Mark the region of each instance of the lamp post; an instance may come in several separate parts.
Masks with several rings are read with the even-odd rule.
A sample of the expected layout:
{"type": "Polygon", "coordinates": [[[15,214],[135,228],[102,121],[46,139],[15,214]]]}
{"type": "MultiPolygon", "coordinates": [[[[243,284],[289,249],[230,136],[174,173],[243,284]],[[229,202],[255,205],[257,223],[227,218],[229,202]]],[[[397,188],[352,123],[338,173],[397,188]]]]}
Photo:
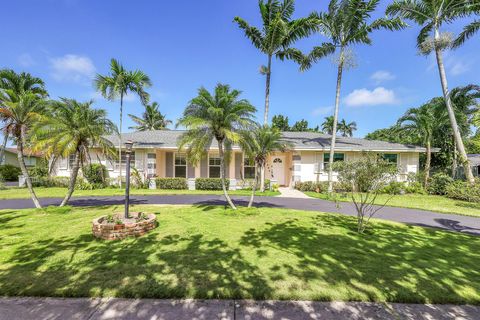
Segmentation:
{"type": "Polygon", "coordinates": [[[126,152],[125,150],[126,158],[126,179],[125,200],[125,219],[129,219],[129,202],[130,182],[130,161],[133,144],[133,141],[129,140],[125,142],[126,152]]]}

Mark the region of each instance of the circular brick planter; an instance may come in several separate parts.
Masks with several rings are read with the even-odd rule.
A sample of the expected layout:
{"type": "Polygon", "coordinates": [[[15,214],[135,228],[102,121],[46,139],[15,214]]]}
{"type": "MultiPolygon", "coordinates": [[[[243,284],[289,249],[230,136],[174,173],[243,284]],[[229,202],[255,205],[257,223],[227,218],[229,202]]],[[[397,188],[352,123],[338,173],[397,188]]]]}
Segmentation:
{"type": "Polygon", "coordinates": [[[92,230],[93,236],[100,239],[109,240],[123,239],[129,237],[138,237],[143,235],[157,226],[156,218],[156,214],[147,214],[147,219],[141,218],[141,213],[130,213],[132,218],[125,221],[123,221],[123,214],[118,214],[114,215],[114,221],[122,220],[123,224],[119,224],[115,222],[111,223],[106,222],[107,216],[103,216],[95,219],[92,222],[92,230]]]}

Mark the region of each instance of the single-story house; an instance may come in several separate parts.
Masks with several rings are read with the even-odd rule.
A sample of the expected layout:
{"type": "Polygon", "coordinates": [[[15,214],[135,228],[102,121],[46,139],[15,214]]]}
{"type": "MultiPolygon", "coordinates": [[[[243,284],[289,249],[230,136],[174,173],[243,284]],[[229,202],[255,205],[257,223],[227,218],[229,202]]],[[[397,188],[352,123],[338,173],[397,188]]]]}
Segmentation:
{"type": "MultiPolygon", "coordinates": [[[[163,130],[126,133],[122,134],[122,142],[130,140],[134,142],[131,164],[146,178],[157,177],[186,177],[190,182],[199,177],[208,177],[215,178],[220,176],[220,162],[216,142],[212,143],[207,155],[195,166],[188,163],[184,152],[178,150],[177,143],[179,137],[185,131],[177,130],[163,130]]],[[[291,149],[284,152],[276,152],[268,158],[265,177],[282,186],[293,186],[296,181],[325,181],[329,178],[326,169],[328,162],[331,136],[326,134],[311,132],[283,132],[283,138],[292,145],[291,149]]],[[[373,152],[381,154],[387,159],[398,166],[399,170],[398,181],[405,181],[409,173],[416,173],[419,169],[419,154],[425,152],[425,148],[417,146],[347,137],[338,137],[336,143],[334,161],[339,161],[353,159],[361,157],[363,152],[373,152]]],[[[227,178],[230,179],[230,185],[234,188],[239,185],[246,179],[252,179],[254,175],[254,168],[252,164],[244,155],[238,146],[234,146],[232,155],[226,171],[227,178]]],[[[109,161],[94,152],[91,156],[91,162],[105,164],[109,172],[109,178],[116,178],[119,174],[119,166],[118,161],[109,161]]],[[[74,160],[72,156],[70,159],[59,159],[54,166],[54,173],[58,176],[68,176],[74,160]]],[[[107,138],[117,147],[119,140],[119,136],[111,136],[107,138]]],[[[122,174],[125,174],[125,154],[123,151],[122,160],[122,174]]]]}
{"type": "MultiPolygon", "coordinates": [[[[2,159],[0,159],[0,165],[8,164],[13,166],[20,167],[18,160],[17,153],[17,148],[15,147],[7,147],[4,151],[2,159]]],[[[38,153],[34,153],[27,150],[24,150],[25,156],[24,160],[27,167],[34,167],[37,163],[37,159],[42,155],[38,153]]]]}

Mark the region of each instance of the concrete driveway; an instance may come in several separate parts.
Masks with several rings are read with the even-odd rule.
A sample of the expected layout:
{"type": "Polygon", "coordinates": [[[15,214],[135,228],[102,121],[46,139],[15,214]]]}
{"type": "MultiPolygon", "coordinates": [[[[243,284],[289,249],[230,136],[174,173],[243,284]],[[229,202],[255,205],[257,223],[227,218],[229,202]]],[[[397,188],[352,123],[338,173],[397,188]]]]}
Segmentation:
{"type": "MultiPolygon", "coordinates": [[[[474,217],[451,214],[445,214],[415,209],[410,209],[394,207],[385,207],[375,216],[376,218],[409,224],[418,226],[438,228],[451,231],[466,233],[474,235],[480,235],[480,218],[474,217]]],[[[260,207],[285,208],[302,210],[328,212],[354,216],[356,212],[352,203],[343,203],[337,204],[333,202],[319,199],[309,199],[278,197],[257,197],[254,205],[260,207]]],[[[139,196],[133,195],[131,198],[131,204],[169,204],[173,205],[182,204],[205,205],[227,205],[222,195],[163,195],[139,196]]],[[[125,202],[123,196],[108,196],[104,197],[73,197],[69,205],[78,206],[122,205],[125,202]]],[[[0,209],[22,209],[34,207],[31,199],[12,199],[8,200],[0,200],[0,209]]],[[[57,205],[61,202],[61,198],[43,198],[39,200],[44,206],[53,205],[57,205]]],[[[233,196],[232,198],[235,203],[241,206],[248,204],[248,197],[242,196],[233,196]]]]}

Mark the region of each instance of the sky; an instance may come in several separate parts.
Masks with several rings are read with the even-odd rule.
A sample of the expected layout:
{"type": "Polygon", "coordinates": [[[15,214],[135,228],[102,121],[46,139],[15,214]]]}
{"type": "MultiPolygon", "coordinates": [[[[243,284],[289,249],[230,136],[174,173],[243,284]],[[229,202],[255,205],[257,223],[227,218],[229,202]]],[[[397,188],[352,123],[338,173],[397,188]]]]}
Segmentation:
{"type": "MultiPolygon", "coordinates": [[[[159,103],[161,112],[175,122],[202,85],[211,91],[217,83],[224,83],[243,92],[242,97],[247,99],[258,109],[257,120],[263,120],[265,77],[259,73],[260,66],[266,64],[266,57],[255,48],[232,20],[238,15],[253,25],[261,26],[257,0],[184,0],[166,1],[144,0],[131,1],[117,0],[15,0],[2,3],[2,29],[2,43],[0,53],[0,68],[11,68],[17,71],[25,71],[43,79],[51,98],[65,97],[85,101],[94,99],[96,108],[104,108],[115,123],[119,122],[119,103],[106,101],[94,89],[92,81],[97,73],[108,74],[110,58],[116,58],[128,69],[140,69],[149,75],[154,85],[148,89],[152,100],[159,103]]],[[[411,27],[398,32],[378,31],[372,35],[373,44],[352,47],[356,65],[344,73],[341,91],[340,118],[357,123],[358,130],[353,134],[359,138],[374,130],[392,125],[408,108],[416,107],[442,94],[434,57],[419,55],[415,45],[419,27],[410,23],[411,27]]],[[[335,96],[336,68],[331,58],[326,58],[302,73],[294,62],[274,60],[272,67],[270,118],[277,113],[288,116],[291,123],[305,118],[312,127],[321,124],[325,117],[332,114],[335,96]]],[[[478,34],[460,48],[445,54],[445,62],[450,88],[480,82],[480,39],[478,34]]],[[[306,16],[311,12],[324,10],[328,2],[319,0],[296,0],[295,18],[306,16]]],[[[326,41],[320,34],[295,43],[296,47],[307,53],[312,47],[326,41]]],[[[140,115],[144,109],[137,98],[131,94],[126,100],[124,113],[140,115]]],[[[383,16],[388,1],[382,1],[374,18],[383,16]]],[[[463,22],[445,26],[445,31],[458,32],[463,22]]],[[[124,117],[124,132],[133,124],[129,118],[124,117]]]]}

